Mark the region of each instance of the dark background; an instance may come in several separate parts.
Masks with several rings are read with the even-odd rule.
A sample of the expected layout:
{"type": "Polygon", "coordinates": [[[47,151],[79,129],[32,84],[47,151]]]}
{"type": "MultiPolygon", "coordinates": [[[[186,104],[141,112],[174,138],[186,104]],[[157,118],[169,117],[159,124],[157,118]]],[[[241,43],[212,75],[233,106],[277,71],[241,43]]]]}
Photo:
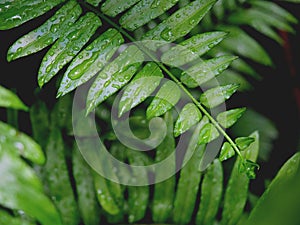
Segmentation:
{"type": "MultiPolygon", "coordinates": [[[[300,95],[296,96],[295,91],[300,89],[300,24],[294,26],[296,31],[296,34],[287,34],[287,41],[283,47],[271,40],[257,33],[250,29],[249,32],[266,48],[274,62],[275,68],[265,67],[257,64],[253,64],[255,68],[263,77],[263,81],[252,81],[256,89],[251,92],[239,94],[235,101],[242,102],[242,105],[249,106],[259,112],[271,119],[275,124],[279,132],[279,136],[274,145],[270,160],[262,165],[257,182],[262,183],[265,178],[269,178],[274,176],[282,164],[294,153],[299,149],[299,136],[300,95]]],[[[22,58],[9,63],[6,60],[6,54],[8,49],[17,39],[42,23],[51,16],[52,12],[16,28],[6,31],[0,31],[0,63],[1,67],[0,84],[15,91],[27,105],[31,105],[36,101],[36,93],[51,105],[55,100],[55,79],[44,86],[42,90],[39,89],[37,83],[37,72],[43,56],[47,52],[48,48],[33,55],[22,58]]],[[[19,122],[21,130],[30,132],[30,125],[27,113],[20,112],[19,122]]],[[[284,3],[284,6],[300,20],[300,4],[284,3]]],[[[5,119],[4,110],[0,110],[1,119],[5,119]]]]}

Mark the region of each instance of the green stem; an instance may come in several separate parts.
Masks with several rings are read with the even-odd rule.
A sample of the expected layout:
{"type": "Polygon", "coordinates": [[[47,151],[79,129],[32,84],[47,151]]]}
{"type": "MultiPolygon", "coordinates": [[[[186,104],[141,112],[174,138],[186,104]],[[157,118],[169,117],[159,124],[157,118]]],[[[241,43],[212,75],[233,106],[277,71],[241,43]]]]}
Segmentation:
{"type": "MultiPolygon", "coordinates": [[[[206,115],[211,122],[219,131],[231,145],[240,158],[243,160],[243,156],[241,154],[239,149],[232,139],[220,125],[209,113],[194,97],[180,81],[161,63],[158,63],[156,58],[148,49],[141,45],[136,43],[143,51],[145,53],[153,60],[156,61],[160,68],[178,85],[187,95],[194,103],[203,113],[205,115],[206,115]]],[[[127,38],[132,42],[136,42],[138,40],[136,40],[126,31],[120,26],[114,22],[108,17],[106,16],[97,9],[94,7],[84,2],[81,2],[82,6],[83,5],[88,9],[92,11],[96,14],[102,19],[115,28],[127,38]]]]}

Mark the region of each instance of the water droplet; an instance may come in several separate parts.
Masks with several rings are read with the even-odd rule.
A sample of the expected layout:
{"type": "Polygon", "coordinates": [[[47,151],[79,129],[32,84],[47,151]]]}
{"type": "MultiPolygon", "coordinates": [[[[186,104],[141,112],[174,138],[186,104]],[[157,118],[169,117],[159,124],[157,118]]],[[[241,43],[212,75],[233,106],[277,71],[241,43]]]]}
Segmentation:
{"type": "Polygon", "coordinates": [[[111,82],[112,81],[108,81],[104,83],[104,87],[107,87],[111,82]]]}
{"type": "Polygon", "coordinates": [[[167,28],[163,30],[161,34],[161,36],[164,40],[169,41],[170,41],[173,36],[173,34],[171,30],[172,29],[167,28]]]}

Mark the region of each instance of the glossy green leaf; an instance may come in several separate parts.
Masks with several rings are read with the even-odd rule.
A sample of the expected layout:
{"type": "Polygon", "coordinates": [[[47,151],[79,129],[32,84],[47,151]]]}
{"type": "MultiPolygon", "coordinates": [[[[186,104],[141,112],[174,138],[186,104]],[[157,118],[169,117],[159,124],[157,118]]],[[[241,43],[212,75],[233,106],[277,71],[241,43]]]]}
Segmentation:
{"type": "Polygon", "coordinates": [[[128,30],[132,31],[154,19],[162,14],[173,6],[179,1],[177,0],[172,0],[174,1],[166,0],[141,0],[122,16],[119,21],[122,27],[126,28],[128,30]]]}
{"type": "Polygon", "coordinates": [[[200,97],[200,102],[204,105],[209,108],[213,108],[223,103],[228,99],[230,98],[232,94],[234,94],[237,90],[239,86],[240,85],[234,84],[229,84],[231,85],[220,86],[213,88],[210,89],[204,92],[200,97]]]}
{"type": "Polygon", "coordinates": [[[143,68],[134,78],[132,82],[128,84],[128,85],[125,89],[123,94],[120,100],[119,107],[119,116],[133,108],[146,99],[157,88],[163,76],[161,69],[155,63],[151,62],[146,64],[143,68]]]}
{"type": "Polygon", "coordinates": [[[198,58],[207,52],[223,40],[227,34],[226,32],[221,32],[215,31],[217,32],[208,32],[201,34],[197,34],[173,47],[163,54],[161,58],[162,62],[169,65],[179,67],[198,58]]]}
{"type": "Polygon", "coordinates": [[[92,169],[86,162],[83,158],[75,142],[72,155],[73,175],[75,180],[77,193],[78,202],[78,206],[81,217],[85,225],[98,225],[100,222],[100,215],[99,217],[100,208],[97,201],[94,187],[93,182],[93,178],[91,170],[92,169]]]}
{"type": "MultiPolygon", "coordinates": [[[[246,173],[240,173],[240,164],[243,163],[240,158],[237,158],[231,173],[225,193],[224,202],[224,208],[223,206],[221,225],[233,225],[237,223],[243,211],[248,197],[249,179],[246,173]]],[[[255,138],[255,142],[252,143],[246,150],[240,153],[247,159],[255,162],[258,155],[259,147],[259,136],[257,132],[255,132],[249,136],[255,138]]]]}
{"type": "MultiPolygon", "coordinates": [[[[221,75],[217,79],[217,81],[221,86],[233,84],[239,84],[238,91],[242,92],[247,91],[251,91],[253,90],[253,86],[246,80],[244,76],[239,73],[234,71],[235,70],[228,69],[224,71],[223,71],[221,75]]],[[[207,88],[211,88],[216,86],[216,82],[215,80],[211,80],[204,84],[203,83],[203,87],[207,88]]]]}
{"type": "Polygon", "coordinates": [[[89,90],[87,100],[87,113],[91,112],[95,107],[107,98],[106,94],[109,92],[112,92],[112,86],[115,90],[114,91],[124,85],[129,81],[136,71],[138,67],[141,63],[143,61],[144,57],[143,53],[134,45],[132,45],[127,48],[112,62],[105,67],[97,76],[90,89],[89,90]],[[114,88],[114,81],[116,85],[114,88]]]}
{"type": "Polygon", "coordinates": [[[86,0],[86,2],[96,7],[98,6],[101,1],[102,3],[102,0],[86,0]]]}
{"type": "Polygon", "coordinates": [[[219,124],[221,124],[224,128],[228,128],[235,124],[237,120],[241,117],[246,110],[246,109],[244,106],[243,108],[239,108],[233,109],[223,112],[219,113],[217,116],[217,120],[219,124]]]}
{"type": "MultiPolygon", "coordinates": [[[[173,207],[173,203],[175,194],[175,190],[176,180],[175,176],[172,176],[160,183],[156,183],[154,187],[154,193],[152,207],[152,218],[155,223],[165,223],[169,218],[171,214],[173,207]]],[[[165,138],[161,144],[156,148],[155,162],[160,162],[170,156],[170,154],[174,153],[175,149],[175,140],[173,134],[173,118],[171,112],[167,112],[164,117],[164,119],[167,125],[167,133],[165,138]]],[[[164,178],[166,174],[163,172],[173,170],[175,173],[175,163],[176,165],[175,153],[172,158],[174,160],[169,163],[165,164],[164,165],[165,170],[162,170],[155,174],[158,179],[160,177],[164,178]]]]}
{"type": "Polygon", "coordinates": [[[209,123],[205,125],[204,126],[200,131],[198,144],[205,144],[210,142],[214,140],[219,137],[219,133],[215,126],[213,124],[209,123]]]}
{"type": "Polygon", "coordinates": [[[174,131],[174,136],[176,137],[183,133],[199,122],[202,117],[202,115],[198,108],[193,103],[189,103],[185,105],[180,113],[178,118],[175,124],[174,131]]]}
{"type": "Polygon", "coordinates": [[[9,108],[18,109],[26,111],[28,110],[28,107],[21,101],[17,95],[8,89],[7,89],[0,85],[0,97],[1,95],[0,102],[0,107],[4,107],[9,108]]]}
{"type": "Polygon", "coordinates": [[[18,26],[47,12],[51,10],[52,8],[65,1],[66,0],[54,0],[50,1],[38,0],[29,1],[25,0],[20,0],[18,1],[5,1],[3,4],[1,1],[0,8],[0,30],[5,30],[13,28],[18,26]]]}
{"type": "Polygon", "coordinates": [[[32,135],[35,140],[40,144],[43,149],[45,148],[47,143],[50,131],[49,115],[49,111],[45,103],[46,102],[38,101],[33,105],[31,106],[30,111],[30,118],[32,130],[32,135]]]}
{"type": "Polygon", "coordinates": [[[256,9],[255,8],[251,8],[251,9],[239,11],[231,15],[228,19],[231,23],[236,24],[249,24],[254,26],[255,28],[255,23],[260,23],[259,19],[263,21],[267,24],[272,25],[276,24],[276,27],[283,30],[291,32],[293,31],[293,28],[285,21],[281,18],[278,18],[274,12],[270,10],[269,13],[264,12],[256,9]]]}
{"type": "Polygon", "coordinates": [[[196,216],[196,225],[213,225],[217,214],[222,195],[223,183],[223,170],[221,162],[216,158],[208,168],[204,176],[203,181],[201,187],[201,196],[199,209],[196,216]]]}
{"type": "Polygon", "coordinates": [[[163,84],[148,107],[146,111],[147,120],[148,119],[162,115],[176,105],[176,104],[179,100],[181,95],[181,92],[177,84],[172,81],[167,81],[167,82],[163,84]]]}
{"type": "Polygon", "coordinates": [[[37,164],[44,164],[45,162],[45,157],[40,146],[33,140],[28,136],[25,134],[20,132],[11,126],[0,121],[0,144],[7,147],[11,151],[13,151],[22,156],[37,164]]]}
{"type": "Polygon", "coordinates": [[[101,24],[100,20],[94,13],[88,12],[77,21],[66,34],[60,37],[54,44],[46,54],[43,59],[41,65],[39,69],[38,78],[38,82],[40,87],[49,81],[52,77],[56,75],[58,71],[62,69],[67,63],[71,61],[92,36],[101,24]]]}
{"type": "Polygon", "coordinates": [[[179,38],[184,36],[190,32],[192,28],[194,28],[209,10],[216,1],[214,0],[202,0],[198,1],[194,1],[190,3],[184,7],[178,10],[169,17],[154,28],[149,31],[144,35],[143,40],[162,40],[166,41],[171,42],[179,38]]]}
{"type": "MultiPolygon", "coordinates": [[[[277,4],[273,2],[267,1],[251,1],[251,5],[255,6],[265,12],[265,13],[272,12],[273,15],[279,16],[288,21],[292,23],[297,23],[297,18],[296,18],[290,13],[288,11],[281,7],[277,4]]],[[[300,2],[299,0],[298,2],[300,2]]]]}
{"type": "Polygon", "coordinates": [[[189,87],[194,88],[201,85],[206,82],[210,80],[221,73],[228,68],[232,61],[233,61],[238,58],[234,56],[228,56],[224,55],[216,58],[213,58],[209,60],[203,61],[191,67],[183,72],[181,77],[181,81],[189,87]]]}
{"type": "Polygon", "coordinates": [[[107,15],[112,16],[110,17],[115,17],[115,16],[129,8],[141,0],[126,0],[128,1],[120,0],[106,0],[101,6],[101,11],[107,15]]]}
{"type": "Polygon", "coordinates": [[[43,225],[51,225],[54,223],[58,225],[62,225],[59,214],[57,213],[56,209],[50,200],[43,192],[42,185],[32,169],[23,161],[15,154],[11,151],[11,147],[14,148],[13,146],[8,147],[6,143],[0,143],[0,172],[1,176],[0,185],[0,204],[5,207],[17,210],[22,210],[28,215],[39,221],[43,225]]]}
{"type": "Polygon", "coordinates": [[[248,225],[255,224],[261,225],[266,224],[270,224],[270,222],[275,225],[286,224],[290,224],[294,225],[298,224],[299,220],[299,179],[300,157],[300,153],[298,152],[288,159],[280,169],[276,176],[268,186],[265,191],[259,199],[257,203],[251,212],[248,220],[246,224],[248,225]]]}
{"type": "Polygon", "coordinates": [[[77,2],[72,0],[67,3],[63,6],[49,19],[42,25],[19,39],[9,48],[7,56],[7,60],[10,61],[39,51],[50,45],[56,41],[59,37],[64,36],[65,33],[69,31],[82,12],[82,10],[80,6],[77,2]]]}
{"type": "Polygon", "coordinates": [[[291,32],[293,31],[293,28],[286,22],[277,17],[276,14],[274,17],[274,12],[270,13],[263,12],[259,10],[255,9],[250,9],[246,10],[242,10],[231,15],[228,19],[230,23],[239,25],[246,24],[253,27],[255,29],[280,43],[282,43],[282,39],[280,37],[276,32],[272,30],[271,26],[274,26],[274,24],[280,29],[285,30],[291,32]]]}
{"type": "Polygon", "coordinates": [[[58,128],[53,128],[50,133],[46,149],[47,162],[43,168],[43,172],[46,179],[47,186],[49,190],[49,193],[54,203],[61,215],[64,224],[77,225],[79,222],[79,215],[77,205],[71,184],[65,157],[65,147],[61,132],[58,128]]]}
{"type": "Polygon", "coordinates": [[[235,154],[235,152],[233,148],[230,143],[226,142],[224,142],[221,149],[220,155],[219,157],[220,161],[224,161],[234,156],[235,154]]]}
{"type": "MultiPolygon", "coordinates": [[[[133,223],[142,219],[145,215],[147,208],[149,200],[149,186],[129,186],[128,189],[128,221],[129,223],[133,223]]],[[[128,150],[127,155],[130,165],[138,166],[142,166],[141,167],[138,173],[133,173],[132,175],[132,179],[142,180],[146,180],[148,179],[147,170],[142,167],[148,164],[145,160],[144,153],[136,151],[128,150]]]]}
{"type": "Polygon", "coordinates": [[[95,173],[94,176],[94,184],[97,195],[98,200],[102,208],[108,213],[112,215],[117,215],[120,211],[121,210],[115,200],[110,190],[106,179],[99,175],[95,173]]]}
{"type": "Polygon", "coordinates": [[[231,68],[237,70],[239,72],[249,75],[254,78],[260,81],[261,77],[250,65],[240,58],[233,61],[230,66],[231,68]]]}
{"type": "Polygon", "coordinates": [[[205,149],[205,145],[198,145],[198,141],[199,133],[202,128],[208,121],[207,117],[204,117],[195,129],[191,138],[188,146],[187,151],[184,157],[184,161],[185,165],[181,170],[177,188],[176,193],[174,205],[173,216],[173,220],[175,224],[189,224],[192,218],[193,213],[202,173],[198,170],[201,159],[205,149]]]}
{"type": "Polygon", "coordinates": [[[32,225],[36,224],[35,222],[26,220],[25,218],[17,217],[12,216],[12,215],[7,212],[3,210],[0,210],[0,224],[18,225],[32,225]]]}
{"type": "Polygon", "coordinates": [[[83,84],[89,80],[107,64],[117,49],[124,41],[122,36],[117,30],[113,29],[109,29],[101,35],[76,56],[67,69],[61,81],[57,96],[58,97],[62,96],[71,91],[82,84],[83,84]]]}
{"type": "Polygon", "coordinates": [[[230,35],[220,43],[220,46],[231,52],[232,52],[237,55],[252,59],[254,61],[268,66],[272,65],[272,62],[270,57],[269,56],[259,43],[242,30],[239,28],[235,26],[227,26],[221,25],[223,26],[218,26],[216,29],[225,31],[230,33],[230,35]]]}
{"type": "Polygon", "coordinates": [[[236,143],[240,150],[242,150],[246,149],[249,145],[255,141],[256,140],[252,137],[240,137],[235,139],[235,143],[236,143]]]}

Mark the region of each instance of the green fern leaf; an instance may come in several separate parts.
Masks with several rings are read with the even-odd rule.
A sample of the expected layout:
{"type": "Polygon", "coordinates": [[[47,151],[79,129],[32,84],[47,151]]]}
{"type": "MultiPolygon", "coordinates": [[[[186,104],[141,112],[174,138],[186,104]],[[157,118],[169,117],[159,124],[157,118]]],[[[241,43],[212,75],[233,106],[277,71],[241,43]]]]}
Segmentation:
{"type": "Polygon", "coordinates": [[[90,79],[105,66],[111,58],[117,49],[119,45],[123,43],[124,39],[118,31],[114,29],[109,29],[101,35],[76,56],[68,68],[63,77],[58,91],[57,97],[62,96],[73,90],[77,87],[86,82],[90,79]]]}
{"type": "Polygon", "coordinates": [[[190,32],[192,28],[194,28],[208,11],[209,11],[212,6],[216,1],[214,0],[198,0],[192,2],[186,6],[178,10],[165,20],[154,28],[146,33],[143,39],[146,40],[161,40],[170,42],[184,36],[190,32]]]}
{"type": "Polygon", "coordinates": [[[223,183],[223,170],[222,165],[218,159],[215,159],[211,165],[208,168],[204,176],[203,181],[201,187],[201,196],[199,209],[196,216],[196,225],[213,225],[218,210],[222,195],[223,183]]]}
{"type": "Polygon", "coordinates": [[[54,7],[65,1],[66,0],[54,0],[50,1],[38,0],[29,1],[25,0],[21,0],[19,1],[5,1],[3,5],[2,3],[0,6],[0,30],[5,30],[13,28],[18,26],[45,13],[52,9],[54,7]]]}
{"type": "Polygon", "coordinates": [[[235,154],[235,152],[231,145],[232,144],[227,143],[229,142],[224,142],[221,148],[220,156],[219,157],[220,161],[224,161],[234,156],[235,154]]]}
{"type": "Polygon", "coordinates": [[[209,123],[208,123],[204,125],[204,126],[200,131],[198,144],[205,144],[210,142],[214,140],[219,137],[219,133],[218,131],[213,124],[209,123]]]}
{"type": "Polygon", "coordinates": [[[127,1],[121,0],[106,0],[101,6],[101,11],[107,15],[114,17],[132,6],[141,0],[125,0],[127,1]]]}
{"type": "Polygon", "coordinates": [[[73,59],[73,58],[87,42],[95,32],[101,24],[100,20],[94,13],[88,12],[77,21],[72,27],[65,35],[60,37],[57,41],[45,55],[41,64],[38,75],[38,81],[40,88],[51,79],[65,65],[73,59]]]}
{"type": "Polygon", "coordinates": [[[228,56],[224,55],[226,56],[222,56],[201,62],[183,72],[181,77],[181,81],[189,87],[194,88],[199,86],[210,80],[216,76],[220,74],[226,69],[227,69],[231,62],[235,60],[238,57],[232,56],[228,56]]]}
{"type": "Polygon", "coordinates": [[[82,12],[80,5],[75,1],[70,1],[62,7],[49,19],[43,24],[39,27],[17,40],[8,50],[7,58],[8,62],[16,59],[39,51],[52,44],[60,37],[70,30],[74,23],[78,18],[82,12]]]}
{"type": "Polygon", "coordinates": [[[28,107],[20,100],[18,96],[11,91],[7,89],[0,85],[0,97],[1,95],[0,103],[0,107],[4,107],[16,109],[27,111],[28,109],[28,107]]]}
{"type": "Polygon", "coordinates": [[[207,52],[223,40],[227,34],[227,33],[223,32],[219,32],[215,31],[217,32],[208,32],[201,34],[197,34],[186,40],[173,47],[162,55],[161,59],[163,63],[167,64],[172,66],[179,67],[192,61],[198,58],[207,52]]]}
{"type": "Polygon", "coordinates": [[[238,119],[242,116],[246,109],[247,108],[236,108],[238,109],[233,109],[223,112],[222,112],[217,115],[217,119],[218,123],[220,123],[224,128],[228,128],[235,124],[238,119]]]}
{"type": "Polygon", "coordinates": [[[210,89],[204,92],[200,97],[200,102],[204,105],[209,108],[213,108],[223,103],[228,99],[230,98],[232,94],[234,94],[237,90],[239,86],[240,85],[234,84],[229,84],[231,85],[220,86],[213,88],[210,89]]]}
{"type": "Polygon", "coordinates": [[[189,103],[185,105],[180,113],[178,118],[175,124],[174,131],[174,136],[176,137],[183,133],[189,129],[200,121],[202,117],[202,115],[198,108],[192,103],[189,103]]]}
{"type": "Polygon", "coordinates": [[[154,117],[162,115],[172,108],[173,107],[174,107],[179,100],[181,95],[181,92],[178,86],[172,81],[167,81],[167,82],[163,84],[163,85],[155,96],[151,103],[148,107],[146,111],[147,120],[148,119],[150,119],[154,117]]]}
{"type": "Polygon", "coordinates": [[[198,145],[199,132],[202,128],[208,121],[207,117],[203,117],[201,121],[197,126],[194,131],[188,146],[187,151],[184,157],[184,162],[183,167],[180,172],[180,176],[177,187],[174,205],[173,216],[173,221],[177,224],[189,224],[193,213],[200,182],[202,174],[198,169],[199,167],[199,163],[201,160],[205,149],[205,145],[198,145]]]}
{"type": "Polygon", "coordinates": [[[140,72],[136,75],[131,83],[126,87],[122,96],[120,100],[119,107],[119,116],[133,108],[146,99],[158,86],[163,76],[162,72],[159,67],[155,63],[151,62],[146,64],[140,72]]]}
{"type": "Polygon", "coordinates": [[[121,17],[119,21],[120,25],[128,30],[132,31],[154,19],[162,14],[173,6],[179,1],[177,0],[141,0],[127,12],[121,17]]]}
{"type": "MultiPolygon", "coordinates": [[[[99,104],[106,99],[105,93],[111,90],[106,90],[114,85],[113,80],[116,82],[115,78],[122,79],[119,81],[122,85],[126,84],[137,70],[144,58],[144,55],[134,44],[126,49],[112,62],[105,67],[99,74],[96,78],[89,91],[87,99],[87,113],[89,113],[99,104]],[[126,75],[129,78],[125,78],[126,75]]],[[[120,89],[120,86],[117,86],[116,89],[120,89]]]]}

